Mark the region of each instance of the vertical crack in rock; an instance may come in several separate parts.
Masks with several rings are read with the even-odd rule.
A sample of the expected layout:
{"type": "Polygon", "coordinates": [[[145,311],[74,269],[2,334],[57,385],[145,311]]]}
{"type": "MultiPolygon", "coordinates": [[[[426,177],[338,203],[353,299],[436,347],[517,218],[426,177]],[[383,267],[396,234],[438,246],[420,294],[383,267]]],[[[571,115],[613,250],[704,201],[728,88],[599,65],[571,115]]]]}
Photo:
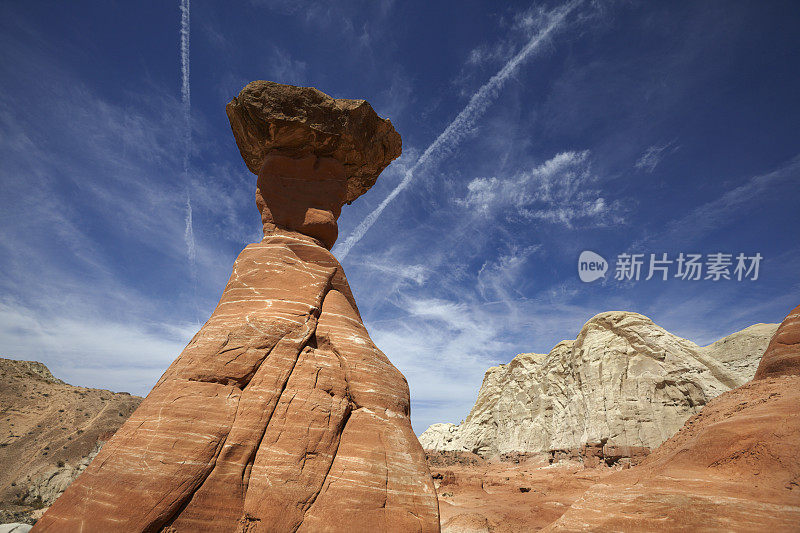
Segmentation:
{"type": "Polygon", "coordinates": [[[345,376],[345,397],[348,401],[344,417],[336,430],[337,435],[335,447],[332,451],[332,456],[326,470],[318,487],[304,504],[303,517],[297,525],[292,531],[297,531],[301,526],[306,517],[312,509],[317,499],[324,489],[327,482],[341,443],[341,436],[348,422],[353,411],[354,402],[351,397],[349,390],[345,367],[342,362],[341,356],[337,351],[330,343],[327,338],[323,336],[321,345],[330,351],[335,355],[340,368],[345,376]]]}
{"type": "MultiPolygon", "coordinates": [[[[226,444],[229,434],[228,432],[220,443],[214,455],[208,472],[198,486],[194,488],[182,503],[180,507],[163,525],[165,532],[173,524],[175,520],[186,508],[191,502],[197,492],[202,489],[204,484],[212,474],[217,462],[218,456],[226,444]]],[[[269,356],[275,345],[267,349],[265,354],[258,362],[253,371],[246,376],[246,378],[235,382],[238,389],[243,392],[258,370],[258,369],[269,356]]],[[[220,355],[237,348],[227,348],[232,334],[228,333],[224,342],[217,355],[220,355]]],[[[236,412],[233,417],[233,424],[235,424],[239,408],[239,402],[237,402],[236,412]]],[[[212,379],[208,382],[218,382],[212,379]]],[[[203,380],[192,378],[198,381],[203,380]]],[[[226,380],[221,378],[223,382],[226,380]]]]}
{"type": "Polygon", "coordinates": [[[271,407],[262,431],[247,461],[248,472],[243,480],[244,484],[244,489],[243,493],[245,497],[249,486],[250,474],[253,462],[262,442],[274,413],[274,410],[285,390],[294,369],[301,354],[307,345],[308,341],[313,338],[316,328],[317,318],[312,315],[306,323],[307,329],[302,343],[293,360],[291,368],[282,381],[280,391],[275,402],[271,407]],[[308,323],[314,321],[314,326],[309,328],[308,323]]]}

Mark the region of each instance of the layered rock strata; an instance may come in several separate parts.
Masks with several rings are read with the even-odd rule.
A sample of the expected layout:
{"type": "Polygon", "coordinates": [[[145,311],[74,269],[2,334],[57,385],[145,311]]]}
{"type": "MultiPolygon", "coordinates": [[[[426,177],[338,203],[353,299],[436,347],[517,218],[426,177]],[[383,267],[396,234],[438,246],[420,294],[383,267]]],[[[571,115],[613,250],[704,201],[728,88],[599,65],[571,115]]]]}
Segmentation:
{"type": "Polygon", "coordinates": [[[233,272],[214,313],[162,377],[132,417],[103,448],[95,460],[35,526],[35,531],[170,531],[438,531],[438,504],[424,453],[411,428],[407,381],[368,337],[342,268],[329,251],[336,238],[336,220],[343,205],[368,190],[384,167],[400,154],[400,139],[388,120],[380,119],[364,100],[335,100],[314,89],[285,86],[269,82],[252,82],[226,107],[236,141],[249,168],[258,175],[257,203],[264,223],[264,240],[247,246],[233,265],[233,272]]]}
{"type": "Polygon", "coordinates": [[[490,368],[486,373],[477,400],[468,417],[461,425],[434,424],[419,437],[424,448],[436,450],[465,450],[487,456],[521,453],[549,454],[553,461],[570,458],[583,460],[589,465],[632,459],[634,463],[672,436],[690,418],[713,398],[752,379],[762,352],[776,329],[777,325],[757,324],[704,348],[671,334],[642,315],[628,312],[607,312],[593,317],[583,327],[576,340],[560,342],[549,354],[520,354],[508,364],[490,368]]]}
{"type": "Polygon", "coordinates": [[[781,324],[771,341],[758,366],[754,379],[761,379],[773,376],[779,376],[800,375],[800,305],[791,312],[781,324]]]}

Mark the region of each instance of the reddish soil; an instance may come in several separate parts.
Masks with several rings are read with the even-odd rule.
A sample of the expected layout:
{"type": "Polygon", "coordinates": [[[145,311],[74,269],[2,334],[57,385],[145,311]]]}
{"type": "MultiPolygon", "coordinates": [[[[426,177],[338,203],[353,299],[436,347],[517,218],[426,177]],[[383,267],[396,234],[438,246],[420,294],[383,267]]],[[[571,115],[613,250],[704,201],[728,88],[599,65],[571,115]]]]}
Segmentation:
{"type": "Polygon", "coordinates": [[[785,376],[757,380],[719,396],[688,421],[676,435],[650,454],[640,465],[631,468],[599,466],[587,468],[579,461],[569,460],[550,465],[548,456],[520,458],[516,461],[485,460],[475,454],[428,452],[428,462],[437,487],[443,533],[550,531],[744,531],[800,532],[800,376],[785,376]]]}
{"type": "Polygon", "coordinates": [[[441,522],[444,532],[468,532],[487,531],[502,533],[534,531],[543,528],[556,520],[593,485],[605,479],[620,468],[601,466],[586,469],[579,461],[564,461],[551,465],[547,456],[520,458],[519,462],[494,460],[485,460],[474,454],[428,452],[429,465],[436,484],[439,500],[441,522]]]}

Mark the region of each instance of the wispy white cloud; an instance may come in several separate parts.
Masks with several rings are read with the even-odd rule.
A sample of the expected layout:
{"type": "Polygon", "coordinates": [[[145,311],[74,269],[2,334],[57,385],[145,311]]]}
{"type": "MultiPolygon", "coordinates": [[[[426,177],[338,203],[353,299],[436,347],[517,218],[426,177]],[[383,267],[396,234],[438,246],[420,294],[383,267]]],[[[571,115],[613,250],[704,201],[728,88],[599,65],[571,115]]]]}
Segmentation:
{"type": "Polygon", "coordinates": [[[307,84],[307,63],[293,58],[287,50],[277,46],[272,46],[272,52],[268,58],[266,67],[271,79],[286,84],[301,86],[307,84]]]}
{"type": "MultiPolygon", "coordinates": [[[[538,32],[540,28],[547,26],[552,15],[550,11],[544,6],[535,4],[523,10],[500,15],[497,22],[502,31],[503,37],[495,42],[478,44],[467,53],[465,62],[454,81],[454,85],[459,88],[462,95],[468,90],[468,86],[473,85],[476,79],[488,68],[505,63],[511,57],[519,47],[520,41],[527,41],[532,33],[538,32]]],[[[584,13],[577,15],[577,20],[588,15],[584,13]]],[[[589,12],[598,8],[592,5],[592,10],[584,10],[589,12]]]]}
{"type": "Polygon", "coordinates": [[[482,297],[487,300],[499,298],[512,308],[515,301],[523,297],[523,293],[516,288],[522,280],[526,264],[530,256],[539,251],[541,247],[537,245],[521,247],[512,245],[508,251],[483,263],[477,274],[477,288],[482,297]]]}
{"type": "Polygon", "coordinates": [[[406,173],[401,181],[373,211],[369,213],[346,239],[336,245],[333,251],[336,256],[343,260],[352,248],[366,233],[385,209],[411,182],[417,173],[428,165],[450,153],[461,140],[473,131],[476,122],[494,100],[507,81],[517,70],[523,62],[533,55],[550,36],[564,25],[567,16],[581,3],[577,0],[548,12],[545,22],[518,53],[509,59],[503,67],[471,97],[467,105],[425,151],[411,168],[406,173]]]}
{"type": "Polygon", "coordinates": [[[2,311],[0,330],[0,356],[43,360],[74,383],[115,387],[143,395],[192,334],[198,314],[192,312],[185,228],[193,227],[202,316],[210,312],[229,273],[233,257],[259,226],[255,206],[250,220],[231,204],[252,205],[252,184],[246,185],[244,173],[221,161],[197,171],[184,182],[184,110],[181,99],[170,90],[146,83],[115,94],[113,101],[96,93],[75,75],[37,50],[6,36],[8,46],[0,48],[3,71],[13,70],[21,83],[35,76],[25,93],[0,93],[0,170],[3,230],[0,234],[0,284],[2,311]],[[201,213],[206,222],[187,224],[187,188],[192,188],[191,213],[201,213]]]}
{"type": "Polygon", "coordinates": [[[189,179],[192,131],[191,114],[190,58],[190,0],[180,0],[181,21],[180,26],[181,95],[181,100],[184,123],[183,128],[184,147],[183,156],[183,176],[186,188],[186,207],[184,237],[186,248],[186,253],[189,264],[190,275],[195,286],[197,282],[196,245],[194,235],[192,206],[191,201],[191,193],[189,189],[189,179]]]}
{"type": "Polygon", "coordinates": [[[192,336],[196,328],[195,324],[133,324],[95,317],[64,315],[44,315],[39,311],[28,308],[18,302],[0,302],[0,336],[3,352],[0,356],[45,362],[57,376],[71,383],[139,394],[145,394],[192,336]]]}
{"type": "Polygon", "coordinates": [[[500,213],[507,215],[509,207],[519,216],[528,219],[535,219],[571,227],[577,224],[588,223],[594,226],[618,224],[623,221],[620,204],[606,200],[598,189],[598,178],[591,170],[589,151],[567,151],[558,154],[535,168],[508,179],[490,178],[475,178],[467,186],[466,197],[454,200],[459,205],[485,215],[500,213]]]}
{"type": "Polygon", "coordinates": [[[394,280],[410,281],[417,285],[422,285],[428,277],[430,270],[426,266],[418,264],[406,265],[397,263],[393,261],[383,260],[373,257],[371,257],[363,263],[365,267],[390,275],[394,280]]]}
{"type": "Polygon", "coordinates": [[[671,148],[670,151],[674,151],[678,148],[673,146],[675,141],[670,142],[662,145],[652,145],[646,149],[635,163],[634,166],[638,169],[648,173],[652,173],[661,161],[665,155],[665,151],[671,148]]]}

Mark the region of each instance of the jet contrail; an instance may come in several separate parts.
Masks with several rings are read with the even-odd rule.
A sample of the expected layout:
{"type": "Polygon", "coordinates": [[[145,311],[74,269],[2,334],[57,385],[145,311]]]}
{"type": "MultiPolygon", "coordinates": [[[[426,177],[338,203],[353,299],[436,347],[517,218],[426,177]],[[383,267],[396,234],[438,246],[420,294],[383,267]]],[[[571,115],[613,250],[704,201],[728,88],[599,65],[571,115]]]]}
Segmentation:
{"type": "Polygon", "coordinates": [[[191,111],[190,88],[190,0],[180,0],[181,21],[180,34],[181,78],[181,96],[184,124],[184,132],[183,174],[186,190],[186,202],[185,231],[184,236],[192,279],[196,281],[196,248],[193,230],[192,209],[189,187],[189,163],[191,143],[191,111]]]}
{"type": "Polygon", "coordinates": [[[547,13],[548,22],[546,26],[531,38],[525,46],[505,64],[503,68],[496,74],[473,95],[467,105],[425,151],[410,169],[406,171],[402,180],[389,194],[356,228],[345,240],[334,247],[333,253],[342,261],[352,248],[367,232],[388,205],[403,190],[410,184],[416,172],[430,161],[435,155],[445,155],[470,132],[475,122],[485,111],[495,98],[507,80],[514,72],[533,52],[537,50],[544,40],[560,26],[568,14],[583,1],[578,0],[547,13]]]}
{"type": "Polygon", "coordinates": [[[197,276],[196,267],[196,252],[195,241],[193,231],[192,210],[191,199],[187,190],[185,222],[185,232],[184,236],[187,248],[187,255],[190,266],[190,273],[193,280],[196,281],[197,276]]]}

